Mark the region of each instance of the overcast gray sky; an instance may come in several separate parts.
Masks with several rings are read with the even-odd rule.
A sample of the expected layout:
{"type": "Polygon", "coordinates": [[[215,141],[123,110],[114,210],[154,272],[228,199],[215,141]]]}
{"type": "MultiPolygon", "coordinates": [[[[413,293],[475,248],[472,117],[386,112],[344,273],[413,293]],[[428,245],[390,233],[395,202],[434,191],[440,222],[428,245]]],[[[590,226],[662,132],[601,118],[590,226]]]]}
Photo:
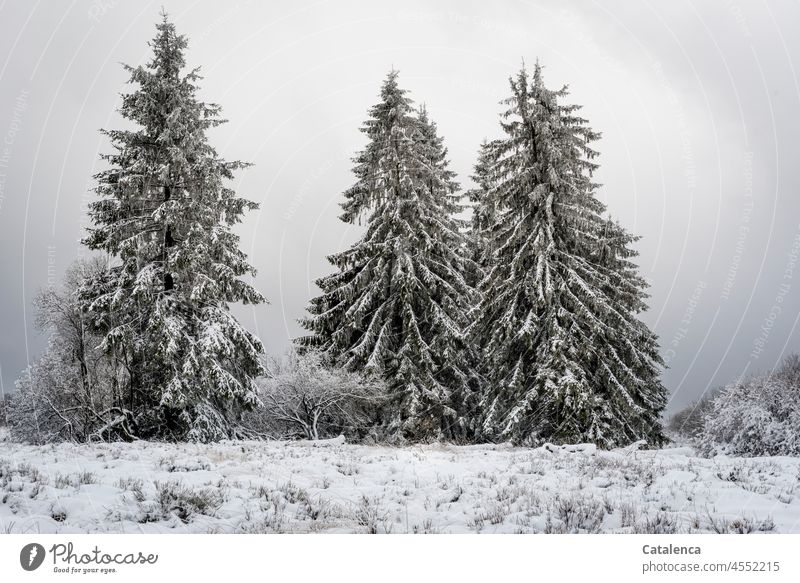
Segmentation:
{"type": "Polygon", "coordinates": [[[190,42],[188,64],[203,67],[203,98],[221,104],[230,123],[214,131],[212,140],[226,158],[250,160],[255,166],[241,173],[236,186],[241,194],[262,204],[240,228],[244,246],[258,270],[257,287],[271,299],[271,305],[236,310],[243,321],[260,335],[271,352],[281,352],[300,331],[295,321],[316,291],[312,281],[331,270],[323,257],[350,244],[360,232],[337,221],[339,195],[352,181],[349,158],[364,143],[359,128],[389,68],[400,69],[400,82],[417,102],[425,102],[450,150],[453,166],[465,187],[480,140],[498,135],[498,101],[508,94],[507,78],[525,61],[541,60],[548,85],[570,84],[572,101],[584,105],[584,114],[602,135],[599,180],[611,214],[642,238],[639,244],[641,272],[651,283],[651,309],[642,317],[658,332],[669,368],[663,377],[673,396],[670,409],[688,403],[711,386],[772,368],[785,352],[800,349],[800,268],[800,157],[800,84],[798,77],[800,3],[793,1],[552,2],[548,1],[379,1],[161,2],[0,0],[0,374],[5,392],[47,341],[34,328],[30,301],[37,288],[55,282],[79,253],[93,174],[101,168],[97,155],[108,148],[98,129],[119,126],[117,107],[127,79],[119,63],[139,64],[149,57],[148,46],[162,3],[190,42]]]}

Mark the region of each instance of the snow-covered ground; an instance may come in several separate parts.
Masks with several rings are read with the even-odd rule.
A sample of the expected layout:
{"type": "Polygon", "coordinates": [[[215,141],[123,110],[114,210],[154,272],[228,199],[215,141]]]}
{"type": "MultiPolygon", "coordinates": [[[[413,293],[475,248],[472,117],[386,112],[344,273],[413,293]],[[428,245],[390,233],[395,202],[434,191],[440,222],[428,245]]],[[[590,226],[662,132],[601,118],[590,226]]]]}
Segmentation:
{"type": "Polygon", "coordinates": [[[450,533],[598,532],[800,532],[800,460],[792,458],[699,458],[688,446],[651,451],[596,451],[591,447],[521,449],[501,446],[462,446],[436,445],[400,448],[352,445],[335,440],[316,445],[296,442],[230,442],[212,445],[147,443],[82,445],[64,444],[39,447],[0,442],[0,532],[22,533],[93,532],[210,532],[214,533],[307,532],[450,533]]]}

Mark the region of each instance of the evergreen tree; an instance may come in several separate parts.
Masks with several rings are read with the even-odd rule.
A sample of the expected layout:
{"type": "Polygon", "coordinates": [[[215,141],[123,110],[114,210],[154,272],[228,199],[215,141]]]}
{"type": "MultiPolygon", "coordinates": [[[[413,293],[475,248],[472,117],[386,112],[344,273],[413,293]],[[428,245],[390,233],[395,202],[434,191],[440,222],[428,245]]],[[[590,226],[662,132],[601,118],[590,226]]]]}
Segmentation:
{"type": "Polygon", "coordinates": [[[466,192],[466,196],[472,207],[472,214],[468,239],[468,255],[473,263],[472,268],[468,272],[468,280],[473,287],[477,287],[485,274],[486,268],[491,257],[490,244],[491,237],[489,230],[494,223],[495,216],[494,207],[494,202],[491,198],[494,183],[492,174],[493,164],[492,156],[494,151],[491,143],[484,141],[480,147],[477,161],[471,179],[476,187],[466,192]]]}
{"type": "Polygon", "coordinates": [[[184,73],[186,41],[164,14],[151,45],[154,54],[147,66],[126,67],[135,90],[124,96],[120,112],[136,129],[105,131],[116,151],[103,157],[111,167],[97,175],[99,200],[91,204],[90,215],[94,223],[84,243],[92,249],[105,251],[115,259],[112,269],[84,285],[88,313],[97,327],[105,332],[103,347],[120,355],[126,363],[129,378],[128,407],[135,412],[140,433],[205,441],[231,436],[233,415],[256,402],[254,377],[262,371],[260,359],[263,349],[259,340],[241,326],[229,311],[229,302],[259,303],[266,300],[239,277],[254,273],[232,229],[245,212],[258,206],[240,197],[225,184],[244,163],[223,161],[208,142],[207,130],[222,123],[219,106],[197,100],[198,68],[184,73]]]}
{"type": "Polygon", "coordinates": [[[646,308],[646,283],[637,273],[631,244],[637,239],[603,216],[606,207],[594,196],[597,185],[591,181],[595,154],[590,145],[598,136],[577,113],[578,106],[561,104],[568,90],[551,91],[544,87],[538,62],[532,80],[524,69],[511,82],[512,94],[501,124],[506,137],[491,144],[492,175],[497,178],[490,191],[496,214],[491,227],[491,266],[481,284],[482,300],[472,332],[475,338],[482,339],[490,383],[481,407],[485,413],[483,431],[491,438],[535,442],[545,440],[561,442],[590,441],[609,447],[644,439],[655,445],[663,440],[659,417],[666,403],[666,392],[659,379],[661,364],[656,337],[636,316],[646,308]]]}
{"type": "Polygon", "coordinates": [[[409,439],[458,438],[471,430],[463,410],[469,406],[469,393],[473,375],[463,361],[465,316],[473,293],[463,278],[462,235],[453,214],[460,211],[453,174],[448,168],[446,150],[426,112],[416,113],[405,91],[398,86],[396,70],[391,72],[382,87],[380,103],[373,107],[363,129],[369,144],[354,158],[357,182],[344,193],[342,221],[353,223],[366,214],[366,234],[348,250],[328,257],[338,272],[316,281],[323,294],[310,302],[311,317],[300,322],[314,334],[299,340],[301,345],[317,348],[334,366],[377,373],[386,379],[391,398],[384,420],[390,429],[409,439]]]}
{"type": "Polygon", "coordinates": [[[478,356],[465,334],[468,322],[467,315],[477,302],[478,292],[470,281],[470,274],[479,272],[479,264],[469,256],[469,242],[463,234],[468,223],[456,217],[465,210],[462,203],[463,195],[458,192],[459,184],[455,181],[456,173],[449,169],[448,151],[435,123],[429,119],[427,108],[423,105],[419,111],[418,120],[421,126],[423,157],[429,161],[431,173],[439,178],[428,177],[427,192],[436,202],[445,228],[437,226],[429,230],[433,233],[442,232],[438,240],[446,247],[435,248],[428,259],[436,265],[450,265],[449,269],[440,270],[445,283],[453,288],[436,293],[445,302],[453,302],[454,321],[458,321],[461,327],[459,333],[455,334],[450,330],[445,334],[437,333],[438,345],[432,345],[431,349],[440,356],[439,377],[443,385],[449,388],[451,408],[456,417],[456,423],[448,420],[447,430],[441,433],[445,438],[472,439],[476,431],[475,423],[481,379],[478,373],[478,356]]]}

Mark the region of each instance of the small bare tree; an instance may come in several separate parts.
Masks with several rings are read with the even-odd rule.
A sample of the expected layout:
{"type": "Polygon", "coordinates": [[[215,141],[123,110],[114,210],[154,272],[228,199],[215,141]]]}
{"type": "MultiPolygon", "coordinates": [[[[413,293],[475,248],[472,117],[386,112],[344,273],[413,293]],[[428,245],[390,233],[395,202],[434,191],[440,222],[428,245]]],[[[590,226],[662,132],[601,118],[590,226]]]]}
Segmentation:
{"type": "Polygon", "coordinates": [[[311,351],[301,355],[291,352],[282,359],[273,359],[267,363],[267,375],[260,383],[261,414],[270,426],[285,429],[287,433],[315,440],[344,433],[359,433],[375,423],[377,409],[385,399],[386,390],[382,380],[368,378],[360,374],[326,366],[318,352],[311,351]]]}
{"type": "Polygon", "coordinates": [[[8,405],[8,420],[12,436],[17,440],[37,443],[66,440],[89,441],[93,440],[132,439],[131,430],[132,414],[123,408],[118,379],[120,372],[118,362],[98,347],[102,339],[88,326],[82,303],[78,295],[80,287],[86,278],[105,269],[105,262],[100,257],[76,262],[67,271],[63,285],[41,290],[34,300],[37,328],[50,335],[48,347],[41,356],[25,370],[16,383],[17,389],[8,405]]]}

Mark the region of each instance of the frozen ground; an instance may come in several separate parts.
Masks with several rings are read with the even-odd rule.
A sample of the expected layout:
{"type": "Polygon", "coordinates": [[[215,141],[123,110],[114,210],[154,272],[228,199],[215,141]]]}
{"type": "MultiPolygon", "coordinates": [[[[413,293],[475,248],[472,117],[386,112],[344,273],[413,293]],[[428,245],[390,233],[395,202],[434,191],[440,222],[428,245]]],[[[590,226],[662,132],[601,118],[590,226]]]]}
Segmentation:
{"type": "Polygon", "coordinates": [[[232,442],[212,445],[143,443],[83,445],[65,444],[37,447],[0,442],[0,533],[98,532],[244,532],[511,533],[542,532],[800,532],[800,460],[791,458],[699,458],[687,447],[651,451],[619,450],[606,452],[587,447],[523,449],[498,446],[457,447],[444,445],[398,448],[349,445],[337,440],[315,445],[293,442],[232,442]]]}

